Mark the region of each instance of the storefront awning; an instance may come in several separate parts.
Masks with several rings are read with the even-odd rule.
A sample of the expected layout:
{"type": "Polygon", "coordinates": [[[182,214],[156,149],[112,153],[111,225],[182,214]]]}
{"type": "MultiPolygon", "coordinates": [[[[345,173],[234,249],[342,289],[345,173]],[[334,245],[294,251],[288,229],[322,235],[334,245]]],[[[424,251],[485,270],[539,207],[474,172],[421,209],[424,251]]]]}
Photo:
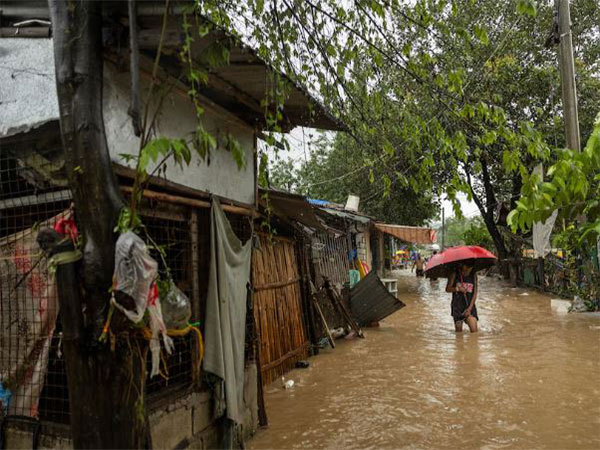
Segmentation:
{"type": "Polygon", "coordinates": [[[402,241],[410,243],[427,245],[428,244],[432,244],[436,242],[436,231],[430,228],[398,225],[390,224],[376,223],[375,227],[379,230],[396,238],[402,241]]]}

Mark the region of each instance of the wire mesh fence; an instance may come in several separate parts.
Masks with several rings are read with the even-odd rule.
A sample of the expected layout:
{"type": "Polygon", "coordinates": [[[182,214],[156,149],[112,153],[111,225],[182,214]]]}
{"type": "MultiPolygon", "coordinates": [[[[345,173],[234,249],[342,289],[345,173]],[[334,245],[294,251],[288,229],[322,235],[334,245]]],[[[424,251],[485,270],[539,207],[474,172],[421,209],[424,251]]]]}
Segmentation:
{"type": "MultiPolygon", "coordinates": [[[[62,177],[56,176],[57,183],[45,175],[44,164],[57,168],[55,160],[45,159],[40,162],[21,158],[3,148],[0,152],[0,374],[2,401],[0,415],[23,416],[63,424],[69,424],[69,404],[65,363],[61,344],[62,336],[58,302],[45,260],[35,242],[38,228],[42,226],[53,226],[58,219],[68,214],[71,196],[62,177]]],[[[192,321],[199,321],[203,331],[210,261],[210,210],[191,208],[144,200],[141,210],[147,241],[151,240],[163,250],[164,260],[157,251],[150,251],[159,264],[159,270],[164,277],[167,265],[174,282],[192,301],[192,321]]],[[[191,389],[196,340],[192,334],[173,338],[175,346],[171,355],[164,355],[164,368],[161,375],[148,380],[146,386],[150,409],[154,405],[153,400],[191,389]]],[[[244,242],[253,234],[249,217],[227,214],[235,234],[244,242]]]]}
{"type": "Polygon", "coordinates": [[[343,285],[349,282],[349,271],[350,269],[348,240],[346,236],[341,236],[337,237],[333,235],[324,233],[318,233],[313,240],[312,246],[313,252],[313,260],[321,276],[326,277],[335,284],[343,285]]]}
{"type": "MultiPolygon", "coordinates": [[[[59,382],[55,376],[55,367],[49,362],[55,355],[61,329],[57,326],[58,304],[55,290],[49,280],[47,259],[43,256],[36,242],[36,231],[39,226],[52,226],[64,215],[70,204],[70,194],[60,178],[56,179],[47,176],[49,167],[55,164],[43,155],[26,152],[17,154],[3,147],[0,153],[0,380],[3,398],[0,414],[36,417],[40,416],[40,408],[49,404],[44,395],[52,390],[43,388],[59,382]]],[[[56,407],[58,413],[65,409],[65,404],[56,407]]],[[[51,396],[59,395],[54,391],[51,396]]]]}

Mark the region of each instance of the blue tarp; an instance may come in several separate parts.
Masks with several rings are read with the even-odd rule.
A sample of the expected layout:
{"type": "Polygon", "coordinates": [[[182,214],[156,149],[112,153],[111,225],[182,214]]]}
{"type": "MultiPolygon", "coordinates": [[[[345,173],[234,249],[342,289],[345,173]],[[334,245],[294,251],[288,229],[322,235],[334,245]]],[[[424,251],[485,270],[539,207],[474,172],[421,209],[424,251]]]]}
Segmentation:
{"type": "Polygon", "coordinates": [[[329,204],[330,204],[330,202],[325,200],[307,198],[308,202],[311,204],[319,206],[325,206],[329,204]]]}

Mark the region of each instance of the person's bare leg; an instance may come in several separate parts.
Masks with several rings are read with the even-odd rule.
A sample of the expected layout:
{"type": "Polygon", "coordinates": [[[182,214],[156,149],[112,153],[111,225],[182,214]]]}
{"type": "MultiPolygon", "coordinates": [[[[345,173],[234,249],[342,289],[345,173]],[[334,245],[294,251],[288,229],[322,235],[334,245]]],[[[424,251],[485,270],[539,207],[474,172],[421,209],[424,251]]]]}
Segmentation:
{"type": "Polygon", "coordinates": [[[458,332],[462,332],[463,327],[463,323],[462,321],[459,321],[455,322],[455,331],[458,332]]]}
{"type": "Polygon", "coordinates": [[[466,322],[469,328],[471,333],[477,332],[478,330],[478,325],[476,317],[470,316],[466,318],[466,322]]]}

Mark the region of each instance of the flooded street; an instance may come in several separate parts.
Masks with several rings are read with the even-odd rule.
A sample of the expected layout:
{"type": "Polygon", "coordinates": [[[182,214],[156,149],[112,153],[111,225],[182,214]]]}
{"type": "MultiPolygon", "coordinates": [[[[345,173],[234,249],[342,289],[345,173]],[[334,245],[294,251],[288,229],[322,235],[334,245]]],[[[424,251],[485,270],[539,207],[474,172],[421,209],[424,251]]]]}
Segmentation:
{"type": "Polygon", "coordinates": [[[580,314],[558,315],[550,309],[550,297],[522,289],[512,289],[499,281],[482,278],[477,303],[480,318],[478,334],[455,334],[450,313],[450,295],[444,292],[445,280],[433,282],[406,275],[399,280],[399,297],[408,305],[382,322],[380,328],[367,328],[364,340],[336,341],[336,350],[325,350],[311,360],[311,368],[294,370],[285,377],[296,381],[293,389],[283,390],[279,381],[264,389],[270,427],[260,431],[249,443],[251,449],[310,448],[370,449],[387,448],[515,448],[600,449],[600,317],[580,314]]]}

